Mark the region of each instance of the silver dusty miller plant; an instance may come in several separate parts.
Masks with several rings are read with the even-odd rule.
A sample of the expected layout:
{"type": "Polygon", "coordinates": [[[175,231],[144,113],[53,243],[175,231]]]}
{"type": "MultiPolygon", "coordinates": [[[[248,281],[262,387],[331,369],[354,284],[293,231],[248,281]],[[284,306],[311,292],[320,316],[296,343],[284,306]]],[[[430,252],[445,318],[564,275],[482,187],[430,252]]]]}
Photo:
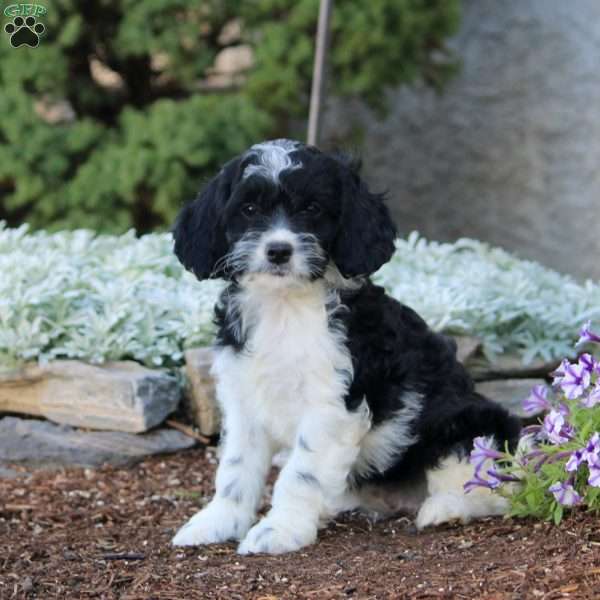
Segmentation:
{"type": "MultiPolygon", "coordinates": [[[[210,343],[213,334],[212,319],[213,305],[223,285],[217,281],[199,283],[181,267],[172,252],[171,234],[152,234],[137,238],[132,231],[120,236],[100,235],[87,231],[29,233],[26,226],[11,230],[0,223],[0,368],[10,368],[29,360],[47,361],[59,358],[74,358],[92,362],[130,358],[151,366],[175,366],[181,363],[183,348],[210,343]]],[[[600,286],[589,282],[581,286],[572,279],[473,240],[461,240],[453,244],[429,243],[415,233],[398,241],[395,256],[373,277],[393,295],[416,310],[436,329],[450,333],[476,335],[483,340],[486,354],[517,350],[526,362],[536,358],[551,359],[573,354],[573,332],[582,321],[600,318],[600,286]]]]}

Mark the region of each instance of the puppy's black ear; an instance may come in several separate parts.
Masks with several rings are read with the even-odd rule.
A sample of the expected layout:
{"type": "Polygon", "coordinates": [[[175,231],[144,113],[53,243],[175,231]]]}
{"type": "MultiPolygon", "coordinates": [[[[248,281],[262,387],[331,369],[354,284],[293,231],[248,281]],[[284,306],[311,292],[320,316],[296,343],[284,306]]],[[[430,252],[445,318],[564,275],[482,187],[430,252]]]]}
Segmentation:
{"type": "Polygon", "coordinates": [[[343,189],[341,222],[331,253],[331,257],[344,277],[355,277],[361,275],[369,275],[377,270],[390,259],[395,250],[394,241],[397,233],[389,212],[384,202],[384,194],[371,193],[356,172],[355,165],[339,155],[336,159],[342,166],[343,189]]]}
{"type": "Polygon", "coordinates": [[[235,160],[227,164],[202,190],[194,201],[187,204],[180,212],[173,227],[174,247],[174,252],[185,268],[193,272],[199,280],[223,275],[222,270],[218,268],[218,264],[227,252],[228,248],[224,230],[222,216],[225,205],[231,194],[232,185],[237,176],[237,166],[239,161],[235,160]]]}

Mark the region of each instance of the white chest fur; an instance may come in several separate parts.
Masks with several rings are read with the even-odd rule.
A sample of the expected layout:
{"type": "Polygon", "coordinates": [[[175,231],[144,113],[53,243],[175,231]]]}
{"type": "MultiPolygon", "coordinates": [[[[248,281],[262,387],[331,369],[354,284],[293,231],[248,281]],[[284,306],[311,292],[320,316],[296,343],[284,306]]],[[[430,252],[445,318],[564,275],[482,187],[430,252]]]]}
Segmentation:
{"type": "Polygon", "coordinates": [[[226,413],[234,405],[265,430],[277,447],[289,447],[293,444],[300,420],[313,409],[333,405],[339,407],[347,390],[348,375],[352,373],[352,362],[344,341],[344,333],[329,325],[327,308],[328,292],[325,282],[319,281],[288,287],[271,278],[255,277],[247,282],[239,299],[239,306],[242,317],[242,328],[247,334],[246,348],[238,354],[228,347],[219,351],[215,363],[214,371],[219,383],[219,399],[226,413]]]}

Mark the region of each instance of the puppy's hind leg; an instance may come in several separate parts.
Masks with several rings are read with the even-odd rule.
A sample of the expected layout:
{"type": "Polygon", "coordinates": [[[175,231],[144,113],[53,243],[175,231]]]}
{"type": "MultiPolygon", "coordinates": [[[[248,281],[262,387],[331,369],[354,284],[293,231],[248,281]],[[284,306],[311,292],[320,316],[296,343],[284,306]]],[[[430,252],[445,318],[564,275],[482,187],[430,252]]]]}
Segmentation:
{"type": "Polygon", "coordinates": [[[509,501],[486,488],[476,488],[467,494],[463,487],[466,482],[474,477],[474,468],[469,462],[468,457],[460,457],[455,454],[451,454],[441,461],[438,467],[426,472],[427,486],[427,496],[417,514],[416,524],[419,529],[458,519],[464,524],[474,519],[492,515],[501,515],[507,513],[509,501]]]}

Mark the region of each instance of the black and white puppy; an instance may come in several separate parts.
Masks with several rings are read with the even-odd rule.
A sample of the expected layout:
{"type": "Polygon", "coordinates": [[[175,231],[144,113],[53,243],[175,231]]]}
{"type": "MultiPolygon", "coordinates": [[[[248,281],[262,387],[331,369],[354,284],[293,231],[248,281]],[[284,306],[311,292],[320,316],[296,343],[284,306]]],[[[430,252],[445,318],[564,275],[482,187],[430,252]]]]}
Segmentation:
{"type": "Polygon", "coordinates": [[[222,449],[213,500],[177,532],[174,545],[198,545],[240,539],[239,553],[281,553],[296,550],[316,541],[318,527],[341,511],[360,507],[380,514],[413,511],[419,528],[457,518],[463,520],[505,512],[505,501],[484,490],[465,495],[462,486],[473,474],[466,458],[475,436],[493,436],[497,445],[515,444],[520,424],[502,408],[474,392],[473,382],[456,358],[453,341],[430,330],[417,313],[388,296],[367,277],[392,257],[396,232],[381,195],[371,193],[347,160],[290,140],[278,140],[258,144],[228,163],[193,202],[182,209],[174,229],[176,256],[200,279],[219,276],[230,282],[216,307],[217,339],[213,370],[224,421],[222,449]],[[291,452],[276,481],[270,512],[255,524],[273,454],[283,449],[291,452]]]}

